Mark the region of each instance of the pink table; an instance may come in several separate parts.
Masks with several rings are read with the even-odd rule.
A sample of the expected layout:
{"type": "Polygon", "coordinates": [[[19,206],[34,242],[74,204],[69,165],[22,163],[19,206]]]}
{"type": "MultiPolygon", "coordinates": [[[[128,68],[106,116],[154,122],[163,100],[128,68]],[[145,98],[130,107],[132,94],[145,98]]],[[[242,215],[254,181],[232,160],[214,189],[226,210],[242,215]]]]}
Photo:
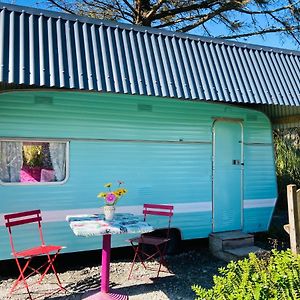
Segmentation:
{"type": "Polygon", "coordinates": [[[101,291],[84,299],[88,300],[96,299],[99,300],[119,299],[118,300],[128,299],[128,297],[124,295],[109,293],[109,282],[110,264],[111,242],[111,234],[139,234],[153,231],[154,228],[133,214],[116,214],[112,221],[104,221],[104,215],[98,214],[93,215],[79,215],[67,216],[66,219],[69,223],[72,230],[76,236],[90,237],[91,236],[103,236],[102,254],[101,283],[101,291]]]}

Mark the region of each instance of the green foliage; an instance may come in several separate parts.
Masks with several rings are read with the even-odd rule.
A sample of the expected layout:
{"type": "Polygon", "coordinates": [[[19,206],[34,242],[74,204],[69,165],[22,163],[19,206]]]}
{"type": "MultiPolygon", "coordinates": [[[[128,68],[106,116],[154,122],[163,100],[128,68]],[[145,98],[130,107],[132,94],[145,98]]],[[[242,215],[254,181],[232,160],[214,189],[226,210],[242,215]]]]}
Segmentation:
{"type": "Polygon", "coordinates": [[[300,137],[299,128],[294,129],[284,130],[278,131],[280,130],[274,131],[274,139],[275,153],[276,167],[278,186],[279,200],[280,206],[286,206],[286,187],[289,184],[295,184],[300,188],[300,137]]]}
{"type": "Polygon", "coordinates": [[[290,250],[284,251],[272,250],[270,255],[262,257],[258,257],[253,253],[249,255],[249,258],[235,262],[230,262],[226,268],[219,268],[220,275],[213,278],[214,284],[211,289],[205,289],[198,285],[193,285],[192,288],[197,297],[196,300],[285,300],[295,300],[300,299],[300,256],[293,255],[290,250]]]}
{"type": "Polygon", "coordinates": [[[24,161],[25,165],[32,167],[41,167],[43,162],[43,158],[42,145],[24,145],[23,148],[24,161]]]}

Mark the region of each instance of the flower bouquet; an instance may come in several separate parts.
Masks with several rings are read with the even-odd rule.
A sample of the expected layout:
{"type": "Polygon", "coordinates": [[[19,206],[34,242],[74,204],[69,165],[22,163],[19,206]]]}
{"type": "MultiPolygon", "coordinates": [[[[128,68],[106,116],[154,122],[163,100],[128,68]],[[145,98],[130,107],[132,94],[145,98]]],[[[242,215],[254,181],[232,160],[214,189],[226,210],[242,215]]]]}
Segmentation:
{"type": "Polygon", "coordinates": [[[127,190],[121,187],[121,185],[125,183],[121,181],[118,181],[118,186],[116,190],[112,190],[112,183],[108,183],[103,186],[109,190],[106,192],[100,192],[97,197],[99,198],[103,198],[105,202],[104,211],[105,219],[109,221],[113,219],[114,214],[115,210],[115,206],[120,199],[121,198],[127,193],[127,190]]]}

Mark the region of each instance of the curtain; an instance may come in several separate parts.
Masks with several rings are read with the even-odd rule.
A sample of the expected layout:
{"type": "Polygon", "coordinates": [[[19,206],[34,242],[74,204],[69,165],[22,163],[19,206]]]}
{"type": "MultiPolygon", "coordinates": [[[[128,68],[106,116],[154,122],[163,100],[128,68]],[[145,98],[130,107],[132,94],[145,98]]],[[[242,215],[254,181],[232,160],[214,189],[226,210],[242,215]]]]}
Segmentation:
{"type": "Polygon", "coordinates": [[[23,163],[23,152],[22,154],[23,147],[23,143],[15,141],[7,142],[9,141],[0,141],[0,177],[1,181],[6,182],[20,182],[20,173],[23,163]]]}
{"type": "Polygon", "coordinates": [[[62,181],[65,179],[66,173],[66,143],[52,142],[50,142],[49,145],[50,155],[53,168],[55,172],[55,175],[56,181],[62,181]]]}

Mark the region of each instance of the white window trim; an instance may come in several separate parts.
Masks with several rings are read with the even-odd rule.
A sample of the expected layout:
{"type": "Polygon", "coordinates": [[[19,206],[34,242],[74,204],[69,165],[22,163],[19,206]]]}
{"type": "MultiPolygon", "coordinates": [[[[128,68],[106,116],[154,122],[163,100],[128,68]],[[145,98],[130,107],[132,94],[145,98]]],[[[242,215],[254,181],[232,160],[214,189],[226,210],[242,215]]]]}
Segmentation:
{"type": "Polygon", "coordinates": [[[39,142],[43,143],[56,142],[61,142],[66,143],[66,175],[64,180],[62,181],[56,182],[27,182],[29,183],[21,182],[4,182],[0,180],[0,185],[5,186],[44,186],[61,185],[65,184],[68,181],[69,177],[69,163],[70,161],[69,156],[70,152],[69,150],[70,146],[70,142],[69,140],[61,139],[36,139],[26,138],[22,139],[18,138],[0,138],[0,142],[10,142],[14,141],[19,142],[39,142]]]}

